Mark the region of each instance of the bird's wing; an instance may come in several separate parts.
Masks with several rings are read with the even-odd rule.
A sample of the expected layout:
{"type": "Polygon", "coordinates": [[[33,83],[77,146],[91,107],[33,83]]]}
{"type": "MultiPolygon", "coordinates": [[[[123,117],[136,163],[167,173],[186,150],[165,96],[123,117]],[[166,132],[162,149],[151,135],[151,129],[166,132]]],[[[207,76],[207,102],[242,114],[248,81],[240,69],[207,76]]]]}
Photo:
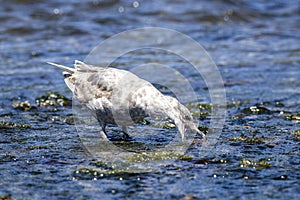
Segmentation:
{"type": "Polygon", "coordinates": [[[110,68],[95,67],[91,66],[82,63],[81,62],[82,66],[76,66],[80,69],[74,73],[72,77],[75,79],[75,85],[74,94],[77,99],[81,102],[85,102],[89,101],[94,98],[99,98],[104,97],[110,100],[114,92],[117,96],[120,88],[124,88],[124,84],[122,83],[122,79],[125,79],[126,71],[110,68]]]}

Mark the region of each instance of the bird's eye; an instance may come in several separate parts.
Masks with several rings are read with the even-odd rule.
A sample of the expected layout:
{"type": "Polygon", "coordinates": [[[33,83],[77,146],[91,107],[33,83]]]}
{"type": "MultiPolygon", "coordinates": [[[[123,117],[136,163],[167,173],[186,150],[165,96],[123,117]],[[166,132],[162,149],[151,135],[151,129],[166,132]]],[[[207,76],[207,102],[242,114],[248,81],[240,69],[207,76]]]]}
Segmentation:
{"type": "Polygon", "coordinates": [[[64,72],[63,73],[64,78],[67,78],[73,75],[69,74],[71,73],[64,72]]]}

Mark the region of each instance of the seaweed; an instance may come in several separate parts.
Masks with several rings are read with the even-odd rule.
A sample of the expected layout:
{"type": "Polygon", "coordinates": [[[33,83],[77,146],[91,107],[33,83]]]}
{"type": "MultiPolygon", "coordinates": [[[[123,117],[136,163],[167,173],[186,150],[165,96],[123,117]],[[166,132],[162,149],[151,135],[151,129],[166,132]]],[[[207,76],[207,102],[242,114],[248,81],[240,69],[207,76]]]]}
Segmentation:
{"type": "Polygon", "coordinates": [[[261,144],[265,142],[266,138],[263,136],[255,136],[249,137],[243,134],[239,135],[241,136],[229,138],[228,141],[235,142],[242,142],[248,144],[254,145],[255,144],[261,144]]]}
{"type": "Polygon", "coordinates": [[[190,110],[192,115],[195,117],[200,117],[200,119],[204,119],[208,117],[211,113],[213,109],[213,105],[211,104],[197,103],[199,104],[192,103],[190,103],[185,106],[190,110]]]}
{"type": "Polygon", "coordinates": [[[254,114],[252,115],[256,115],[271,114],[272,112],[272,111],[262,106],[251,106],[248,108],[244,108],[242,111],[242,113],[249,115],[254,114]]]}
{"type": "Polygon", "coordinates": [[[300,112],[297,113],[288,115],[289,116],[285,116],[285,119],[290,121],[299,122],[300,120],[300,112]]]}
{"type": "Polygon", "coordinates": [[[36,100],[37,105],[41,107],[54,106],[68,106],[72,105],[72,100],[56,92],[52,92],[48,91],[45,96],[37,97],[36,100]]]}
{"type": "Polygon", "coordinates": [[[25,111],[29,111],[31,108],[31,104],[27,101],[23,101],[25,102],[17,102],[12,105],[14,107],[12,108],[19,109],[25,111]]]}
{"type": "Polygon", "coordinates": [[[164,160],[176,159],[185,160],[189,160],[193,158],[192,156],[185,156],[177,153],[169,152],[154,152],[148,153],[144,152],[142,153],[133,155],[128,157],[127,159],[128,161],[133,163],[138,162],[147,162],[157,160],[155,161],[164,160]]]}
{"type": "MultiPolygon", "coordinates": [[[[88,179],[92,179],[94,180],[110,176],[110,177],[114,177],[115,176],[119,177],[119,180],[123,179],[123,177],[129,177],[133,176],[138,175],[141,173],[140,171],[134,168],[130,168],[114,169],[107,170],[103,169],[88,167],[83,167],[78,169],[73,172],[73,179],[82,179],[80,180],[88,179]]],[[[144,172],[149,172],[145,170],[144,172]]]]}
{"type": "Polygon", "coordinates": [[[240,161],[240,165],[238,165],[242,168],[250,168],[260,170],[265,169],[273,167],[272,166],[268,161],[270,160],[268,159],[261,159],[257,161],[251,160],[249,160],[245,158],[244,158],[240,161]]]}
{"type": "Polygon", "coordinates": [[[16,199],[12,198],[10,194],[5,194],[7,195],[2,195],[0,196],[0,200],[14,200],[16,199]]]}
{"type": "Polygon", "coordinates": [[[300,141],[300,129],[296,130],[295,129],[292,133],[293,139],[297,141],[300,141]]]}
{"type": "Polygon", "coordinates": [[[1,121],[0,124],[0,129],[19,129],[23,130],[24,129],[32,129],[33,127],[29,124],[19,124],[11,122],[5,121],[1,121]]]}

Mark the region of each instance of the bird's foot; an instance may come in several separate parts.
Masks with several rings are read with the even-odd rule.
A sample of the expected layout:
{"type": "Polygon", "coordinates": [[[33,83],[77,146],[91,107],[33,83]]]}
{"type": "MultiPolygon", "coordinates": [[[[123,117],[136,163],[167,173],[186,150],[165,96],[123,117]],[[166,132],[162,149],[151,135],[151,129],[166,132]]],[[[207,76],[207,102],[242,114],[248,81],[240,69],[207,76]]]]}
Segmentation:
{"type": "Polygon", "coordinates": [[[108,142],[109,140],[106,135],[104,131],[100,131],[100,135],[101,135],[103,141],[108,142]]]}

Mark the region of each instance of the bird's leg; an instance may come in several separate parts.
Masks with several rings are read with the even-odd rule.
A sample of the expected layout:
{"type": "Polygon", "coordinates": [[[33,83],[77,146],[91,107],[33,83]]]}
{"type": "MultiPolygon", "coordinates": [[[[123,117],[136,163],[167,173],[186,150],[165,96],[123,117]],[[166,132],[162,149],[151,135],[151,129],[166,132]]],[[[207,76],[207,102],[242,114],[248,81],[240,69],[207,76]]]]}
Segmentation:
{"type": "Polygon", "coordinates": [[[122,130],[123,134],[126,139],[130,139],[132,138],[128,135],[127,131],[127,127],[125,126],[120,127],[122,128],[122,130]]]}
{"type": "Polygon", "coordinates": [[[101,129],[100,134],[103,140],[105,141],[109,141],[106,135],[106,131],[105,130],[106,124],[104,123],[100,123],[101,127],[101,129]]]}

